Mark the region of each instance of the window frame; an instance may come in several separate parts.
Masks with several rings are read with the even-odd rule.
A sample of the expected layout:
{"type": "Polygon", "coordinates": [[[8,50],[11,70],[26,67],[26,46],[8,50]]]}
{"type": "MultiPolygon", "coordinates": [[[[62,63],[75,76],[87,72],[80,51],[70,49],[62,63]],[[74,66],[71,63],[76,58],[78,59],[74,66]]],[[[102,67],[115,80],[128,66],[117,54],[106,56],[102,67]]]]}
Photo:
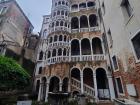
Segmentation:
{"type": "Polygon", "coordinates": [[[116,55],[113,55],[112,58],[113,70],[115,72],[119,71],[119,69],[118,59],[116,55]],[[113,57],[117,58],[116,59],[117,66],[118,68],[116,70],[114,64],[113,57]]]}
{"type": "Polygon", "coordinates": [[[125,94],[124,86],[122,81],[122,77],[120,76],[116,77],[115,78],[115,82],[117,87],[117,91],[118,95],[120,95],[124,96],[125,94]],[[122,84],[122,89],[123,93],[120,93],[119,90],[117,79],[120,78],[121,86],[122,84]]]}
{"type": "Polygon", "coordinates": [[[138,29],[134,35],[133,33],[133,35],[130,39],[131,49],[132,47],[132,52],[133,52],[136,63],[140,63],[140,59],[137,58],[137,55],[132,41],[133,38],[140,33],[140,29],[138,29]]]}

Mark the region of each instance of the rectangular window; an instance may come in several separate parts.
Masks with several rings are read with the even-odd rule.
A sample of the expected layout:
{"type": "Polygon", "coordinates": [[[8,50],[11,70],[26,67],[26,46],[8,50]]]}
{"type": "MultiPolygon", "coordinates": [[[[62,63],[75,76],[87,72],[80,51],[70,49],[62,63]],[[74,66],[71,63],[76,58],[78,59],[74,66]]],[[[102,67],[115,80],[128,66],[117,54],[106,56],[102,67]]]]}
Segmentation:
{"type": "Polygon", "coordinates": [[[112,58],[114,69],[115,70],[119,69],[118,68],[118,64],[116,56],[113,56],[112,58]]]}
{"type": "Polygon", "coordinates": [[[129,2],[129,0],[122,0],[122,4],[121,4],[123,8],[124,6],[125,10],[130,18],[131,14],[132,16],[132,10],[131,6],[129,2]]]}
{"type": "Polygon", "coordinates": [[[140,59],[140,32],[130,41],[132,41],[132,45],[133,45],[136,56],[139,61],[140,59]]]}
{"type": "Polygon", "coordinates": [[[116,83],[118,90],[119,93],[123,94],[124,93],[123,88],[122,82],[120,77],[118,78],[116,78],[116,83]]]}

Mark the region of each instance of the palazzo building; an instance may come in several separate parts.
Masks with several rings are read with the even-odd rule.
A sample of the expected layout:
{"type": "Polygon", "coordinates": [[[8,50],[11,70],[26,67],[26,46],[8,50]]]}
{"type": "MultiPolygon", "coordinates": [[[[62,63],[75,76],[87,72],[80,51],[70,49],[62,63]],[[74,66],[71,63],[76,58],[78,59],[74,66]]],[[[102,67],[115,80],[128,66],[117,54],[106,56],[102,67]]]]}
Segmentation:
{"type": "Polygon", "coordinates": [[[52,0],[52,5],[51,14],[43,16],[43,24],[42,24],[40,44],[38,50],[37,60],[35,74],[35,80],[34,85],[36,93],[38,96],[38,101],[46,101],[57,102],[59,97],[84,97],[91,101],[106,100],[113,100],[115,97],[112,74],[110,67],[109,57],[105,42],[106,42],[103,25],[100,15],[98,12],[98,10],[100,7],[98,0],[52,0]]]}

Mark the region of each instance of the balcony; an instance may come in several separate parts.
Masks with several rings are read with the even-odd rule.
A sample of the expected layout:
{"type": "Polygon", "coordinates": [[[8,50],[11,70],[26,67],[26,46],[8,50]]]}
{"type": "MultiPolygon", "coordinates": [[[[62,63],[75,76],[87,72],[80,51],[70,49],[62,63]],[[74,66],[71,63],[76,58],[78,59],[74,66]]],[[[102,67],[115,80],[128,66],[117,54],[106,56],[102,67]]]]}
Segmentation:
{"type": "Polygon", "coordinates": [[[58,41],[56,42],[50,43],[48,44],[48,48],[57,47],[65,46],[69,46],[69,43],[64,41],[58,41]]]}
{"type": "Polygon", "coordinates": [[[47,63],[45,64],[49,64],[47,65],[52,64],[66,62],[72,62],[85,61],[104,61],[105,59],[105,55],[103,54],[97,54],[95,55],[91,56],[93,55],[85,55],[79,56],[81,55],[75,56],[62,56],[52,57],[48,59],[47,58],[47,63]]]}

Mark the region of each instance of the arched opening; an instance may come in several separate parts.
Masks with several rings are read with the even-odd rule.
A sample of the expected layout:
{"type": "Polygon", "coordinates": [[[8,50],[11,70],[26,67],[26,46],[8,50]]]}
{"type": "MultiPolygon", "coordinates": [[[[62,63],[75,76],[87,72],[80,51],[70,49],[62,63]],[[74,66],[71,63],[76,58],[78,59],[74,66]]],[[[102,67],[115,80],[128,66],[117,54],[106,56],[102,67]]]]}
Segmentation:
{"type": "Polygon", "coordinates": [[[47,35],[47,29],[45,29],[43,33],[43,37],[46,37],[47,35]]]}
{"type": "Polygon", "coordinates": [[[78,40],[76,39],[74,39],[71,43],[71,55],[80,55],[80,45],[78,40]]]}
{"type": "Polygon", "coordinates": [[[50,81],[49,88],[49,92],[55,92],[53,93],[59,92],[59,85],[60,81],[58,77],[55,76],[51,78],[50,81]]]}
{"type": "Polygon", "coordinates": [[[56,57],[56,49],[53,49],[52,56],[52,57],[56,57]]]}
{"type": "Polygon", "coordinates": [[[43,52],[42,50],[39,54],[39,60],[43,60],[43,52]]]}
{"type": "Polygon", "coordinates": [[[56,42],[58,37],[56,34],[54,37],[54,42],[56,42]]]}
{"type": "Polygon", "coordinates": [[[61,5],[61,1],[60,2],[59,0],[58,5],[61,5]]]}
{"type": "Polygon", "coordinates": [[[80,5],[79,3],[79,8],[82,9],[86,8],[86,3],[81,3],[80,5]]]}
{"type": "Polygon", "coordinates": [[[58,50],[58,56],[62,56],[62,49],[60,47],[58,50]]]}
{"type": "Polygon", "coordinates": [[[65,3],[66,2],[62,1],[62,5],[65,5],[65,3]]]}
{"type": "Polygon", "coordinates": [[[63,21],[61,21],[60,24],[60,26],[63,26],[63,21]]]}
{"type": "Polygon", "coordinates": [[[51,36],[49,42],[50,43],[52,43],[53,38],[51,36]]]}
{"type": "Polygon", "coordinates": [[[98,25],[97,22],[97,16],[93,14],[89,16],[89,19],[90,27],[94,27],[98,25]]]}
{"type": "Polygon", "coordinates": [[[80,19],[80,28],[88,28],[88,21],[87,16],[81,16],[80,19]]]}
{"type": "Polygon", "coordinates": [[[65,43],[67,40],[67,36],[65,34],[64,39],[65,43]]]}
{"type": "Polygon", "coordinates": [[[50,58],[51,54],[50,50],[49,52],[48,50],[48,54],[47,58],[50,58]]]}
{"type": "Polygon", "coordinates": [[[66,48],[64,48],[63,55],[64,56],[66,56],[66,48]]]}
{"type": "Polygon", "coordinates": [[[36,85],[36,93],[38,96],[40,85],[40,80],[37,80],[36,85]]]}
{"type": "Polygon", "coordinates": [[[108,83],[107,75],[105,70],[101,68],[98,68],[96,71],[96,77],[97,83],[98,95],[99,99],[106,99],[110,98],[109,88],[108,83]]]}
{"type": "Polygon", "coordinates": [[[91,55],[91,47],[89,39],[86,38],[81,41],[81,45],[82,55],[91,55]]]}
{"type": "Polygon", "coordinates": [[[87,5],[89,7],[94,7],[95,6],[95,2],[88,2],[87,5]]]}
{"type": "Polygon", "coordinates": [[[60,15],[60,11],[57,11],[57,15],[60,15]]]}
{"type": "Polygon", "coordinates": [[[62,91],[64,92],[68,92],[68,85],[69,79],[68,78],[64,78],[63,80],[62,91]]]}
{"type": "Polygon", "coordinates": [[[83,72],[83,78],[84,84],[85,84],[93,88],[94,88],[93,74],[93,73],[92,69],[88,68],[85,68],[83,72]]]}
{"type": "Polygon", "coordinates": [[[61,11],[61,15],[64,15],[64,11],[61,11]]]}
{"type": "Polygon", "coordinates": [[[92,41],[93,54],[103,54],[102,46],[101,41],[99,38],[93,38],[92,41]]]}
{"type": "Polygon", "coordinates": [[[56,16],[56,12],[54,12],[53,17],[55,17],[56,16]]]}
{"type": "Polygon", "coordinates": [[[41,96],[41,101],[45,101],[46,93],[46,83],[47,81],[45,77],[43,77],[42,80],[42,87],[41,92],[42,98],[41,96]]]}
{"type": "Polygon", "coordinates": [[[73,4],[71,7],[71,10],[74,11],[78,10],[78,5],[77,4],[73,4]]]}
{"type": "Polygon", "coordinates": [[[43,73],[42,72],[42,67],[39,67],[38,75],[39,74],[43,73]]]}
{"type": "Polygon", "coordinates": [[[71,72],[71,78],[72,78],[76,79],[80,81],[80,70],[77,68],[73,68],[71,72]]]}
{"type": "Polygon", "coordinates": [[[62,41],[63,37],[61,34],[59,37],[59,41],[62,41]]]}
{"type": "Polygon", "coordinates": [[[57,21],[56,24],[56,26],[59,26],[59,21],[57,21]]]}
{"type": "Polygon", "coordinates": [[[78,29],[79,27],[79,21],[77,17],[73,17],[71,20],[71,29],[78,29]]]}
{"type": "Polygon", "coordinates": [[[66,10],[65,15],[66,16],[68,16],[68,12],[66,10]]]}
{"type": "Polygon", "coordinates": [[[67,22],[65,22],[65,27],[67,27],[67,22]]]}

